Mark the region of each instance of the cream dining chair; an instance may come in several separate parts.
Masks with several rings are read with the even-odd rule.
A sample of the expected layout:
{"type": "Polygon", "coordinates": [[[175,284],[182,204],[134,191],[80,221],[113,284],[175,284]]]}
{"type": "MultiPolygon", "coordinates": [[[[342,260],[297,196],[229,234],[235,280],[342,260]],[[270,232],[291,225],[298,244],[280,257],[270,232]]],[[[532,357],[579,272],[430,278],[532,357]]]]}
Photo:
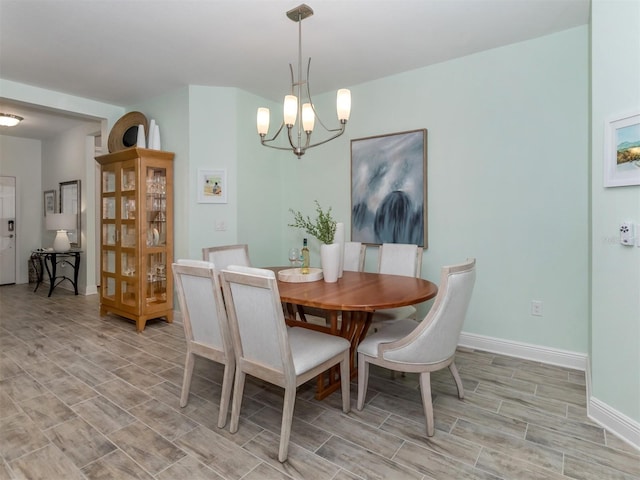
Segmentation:
{"type": "Polygon", "coordinates": [[[364,270],[364,266],[366,250],[366,246],[360,242],[345,242],[344,245],[343,268],[344,271],[352,271],[361,272],[364,270]]]}
{"type": "Polygon", "coordinates": [[[426,422],[426,436],[434,436],[434,424],[430,377],[431,372],[448,367],[454,378],[460,399],[464,398],[463,385],[454,362],[457,345],[472,293],[476,274],[475,259],[469,259],[464,264],[442,267],[439,288],[433,305],[424,320],[420,322],[410,319],[401,320],[383,328],[363,340],[358,347],[358,392],[357,409],[362,410],[365,402],[370,364],[377,365],[394,371],[418,373],[426,422]]]}
{"type": "Polygon", "coordinates": [[[208,247],[202,248],[203,260],[213,262],[217,270],[221,271],[231,265],[236,265],[251,266],[248,249],[248,245],[244,244],[238,244],[234,245],[229,245],[208,247]]]}
{"type": "MultiPolygon", "coordinates": [[[[378,262],[378,273],[407,276],[412,277],[420,277],[421,273],[422,263],[423,249],[417,245],[411,244],[400,244],[384,243],[379,247],[378,262]]],[[[414,306],[407,306],[378,310],[374,312],[370,329],[375,331],[383,326],[402,319],[411,318],[415,319],[417,311],[414,306]]]]}
{"type": "Polygon", "coordinates": [[[298,327],[286,328],[275,273],[269,270],[238,266],[229,266],[221,275],[236,360],[236,370],[230,427],[231,434],[237,432],[246,374],[284,388],[284,401],[278,458],[283,463],[287,458],[297,387],[333,366],[340,364],[342,399],[342,408],[345,413],[350,411],[349,369],[350,343],[344,338],[298,327]]]}
{"type": "Polygon", "coordinates": [[[218,420],[218,427],[223,428],[226,422],[235,368],[235,360],[224,302],[218,273],[215,269],[213,263],[194,260],[178,260],[172,267],[179,306],[182,316],[187,348],[180,402],[181,408],[187,405],[196,355],[224,365],[222,388],[218,420]]]}

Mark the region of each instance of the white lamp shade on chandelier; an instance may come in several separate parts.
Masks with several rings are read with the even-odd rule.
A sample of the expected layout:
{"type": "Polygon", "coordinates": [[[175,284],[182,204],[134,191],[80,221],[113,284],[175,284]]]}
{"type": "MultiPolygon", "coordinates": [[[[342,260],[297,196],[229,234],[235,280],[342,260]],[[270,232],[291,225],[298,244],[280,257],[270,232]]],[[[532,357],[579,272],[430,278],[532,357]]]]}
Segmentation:
{"type": "Polygon", "coordinates": [[[337,91],[336,110],[339,123],[339,127],[334,129],[328,129],[319,118],[312,101],[309,86],[310,58],[308,63],[306,78],[302,79],[302,70],[301,66],[302,58],[301,24],[303,19],[313,15],[313,10],[308,6],[303,4],[287,12],[287,18],[299,23],[298,60],[298,77],[296,82],[293,66],[290,64],[291,76],[291,94],[285,96],[283,108],[283,122],[273,137],[266,139],[269,129],[270,113],[268,108],[260,107],[257,112],[257,129],[262,146],[291,151],[300,158],[307,149],[326,143],[338,137],[344,133],[351,109],[351,95],[349,89],[341,89],[337,91]],[[318,141],[312,142],[311,137],[317,120],[329,136],[318,141]],[[285,129],[288,139],[289,146],[279,146],[273,143],[285,129]]]}
{"type": "Polygon", "coordinates": [[[57,252],[64,252],[69,251],[71,247],[67,232],[76,229],[76,221],[77,219],[75,214],[57,213],[59,214],[50,214],[46,216],[46,230],[55,230],[57,233],[53,243],[53,249],[57,252]]]}

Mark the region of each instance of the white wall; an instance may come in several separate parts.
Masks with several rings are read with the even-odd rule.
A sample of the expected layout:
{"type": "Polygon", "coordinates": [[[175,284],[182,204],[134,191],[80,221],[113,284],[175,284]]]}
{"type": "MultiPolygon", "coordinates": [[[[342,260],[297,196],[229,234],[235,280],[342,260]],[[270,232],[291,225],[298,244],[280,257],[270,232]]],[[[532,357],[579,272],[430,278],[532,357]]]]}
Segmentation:
{"type": "Polygon", "coordinates": [[[16,283],[28,283],[28,264],[31,251],[42,246],[41,240],[43,213],[43,189],[41,185],[41,164],[42,146],[39,140],[27,139],[0,135],[0,175],[16,177],[16,283]]]}
{"type": "MultiPolygon", "coordinates": [[[[95,293],[95,257],[96,253],[94,196],[95,174],[90,156],[91,148],[85,143],[86,135],[100,131],[105,146],[110,128],[125,111],[123,107],[107,104],[93,100],[74,96],[58,92],[0,79],[0,90],[5,98],[58,110],[80,114],[95,118],[96,122],[85,131],[79,132],[68,132],[55,139],[43,143],[53,146],[54,150],[50,152],[45,144],[42,148],[41,157],[59,163],[65,176],[63,180],[56,180],[58,173],[49,171],[44,177],[48,189],[58,189],[60,181],[81,179],[82,199],[85,208],[82,220],[84,236],[82,248],[86,251],[81,264],[81,272],[79,280],[79,291],[89,294],[95,293]],[[70,151],[73,159],[77,159],[78,164],[70,165],[69,160],[66,156],[70,151]],[[80,172],[83,176],[70,178],[65,175],[77,175],[80,172]]],[[[42,223],[42,201],[38,200],[35,204],[27,203],[20,206],[20,219],[30,222],[34,219],[42,223]]],[[[34,246],[28,249],[42,247],[51,237],[46,236],[51,234],[44,231],[41,224],[38,236],[30,239],[34,246]]],[[[21,178],[17,179],[18,183],[27,182],[37,170],[33,168],[29,171],[21,172],[21,178]]],[[[38,198],[42,197],[43,186],[39,184],[38,198]]],[[[42,167],[40,164],[37,169],[38,175],[42,167]]]]}
{"type": "MultiPolygon", "coordinates": [[[[592,137],[591,194],[592,204],[591,305],[592,311],[591,350],[592,397],[589,412],[597,416],[602,413],[601,404],[610,407],[609,419],[628,427],[627,438],[640,447],[640,248],[623,246],[618,243],[618,230],[620,222],[630,220],[640,224],[640,186],[603,188],[603,141],[606,122],[612,116],[633,112],[640,113],[640,2],[634,1],[592,0],[592,137]]],[[[606,421],[606,416],[600,415],[600,419],[606,421]]]]}
{"type": "MultiPolygon", "coordinates": [[[[42,190],[57,190],[57,209],[60,210],[59,186],[61,182],[80,180],[81,194],[81,219],[80,248],[84,253],[81,260],[78,281],[78,288],[81,293],[93,294],[97,292],[96,285],[96,271],[95,260],[96,254],[95,221],[95,201],[96,197],[94,176],[95,172],[93,168],[88,168],[93,157],[93,148],[87,149],[87,137],[100,132],[101,127],[100,122],[93,122],[75,128],[42,143],[42,190]]],[[[43,222],[42,246],[47,247],[52,245],[56,233],[45,230],[43,222]]],[[[73,289],[72,285],[67,282],[62,282],[60,288],[73,289]]],[[[88,145],[94,144],[92,139],[88,145]]]]}
{"type": "MultiPolygon", "coordinates": [[[[428,205],[429,247],[424,254],[423,277],[437,279],[440,266],[476,257],[478,262],[478,277],[464,332],[586,354],[588,350],[588,102],[588,27],[579,27],[549,36],[484,52],[361,85],[352,86],[353,109],[346,135],[296,159],[291,153],[280,153],[283,192],[282,219],[274,218],[274,227],[287,231],[291,207],[314,214],[313,200],[317,198],[324,207],[332,206],[336,217],[350,225],[350,139],[423,128],[428,128],[428,205]],[[530,313],[530,300],[543,300],[543,317],[533,317],[530,313]]],[[[332,122],[334,93],[315,99],[319,110],[332,122]]],[[[375,268],[375,250],[368,249],[367,269],[375,268]]],[[[281,262],[288,245],[283,244],[281,262]]],[[[296,241],[302,233],[291,233],[296,241]]]]}

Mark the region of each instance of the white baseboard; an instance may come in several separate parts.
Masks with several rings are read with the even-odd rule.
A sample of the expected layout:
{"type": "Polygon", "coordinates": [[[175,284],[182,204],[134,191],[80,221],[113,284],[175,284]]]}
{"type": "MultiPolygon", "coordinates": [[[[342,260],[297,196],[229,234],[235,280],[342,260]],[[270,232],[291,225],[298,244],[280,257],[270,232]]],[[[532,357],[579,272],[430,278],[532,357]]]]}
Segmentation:
{"type": "Polygon", "coordinates": [[[95,285],[88,285],[85,287],[84,294],[85,295],[93,295],[98,293],[97,286],[95,285]]]}
{"type": "Polygon", "coordinates": [[[640,424],[614,409],[591,395],[591,372],[587,354],[585,354],[547,347],[463,332],[460,337],[459,346],[506,355],[579,370],[586,372],[586,393],[588,401],[587,413],[590,418],[627,443],[640,450],[640,424]]]}
{"type": "Polygon", "coordinates": [[[519,342],[491,337],[475,334],[462,332],[458,343],[461,346],[526,359],[583,371],[586,371],[587,367],[588,355],[586,354],[519,342]]]}
{"type": "Polygon", "coordinates": [[[640,424],[612,408],[603,402],[594,397],[590,397],[588,404],[588,416],[592,419],[617,436],[640,451],[640,424]]]}

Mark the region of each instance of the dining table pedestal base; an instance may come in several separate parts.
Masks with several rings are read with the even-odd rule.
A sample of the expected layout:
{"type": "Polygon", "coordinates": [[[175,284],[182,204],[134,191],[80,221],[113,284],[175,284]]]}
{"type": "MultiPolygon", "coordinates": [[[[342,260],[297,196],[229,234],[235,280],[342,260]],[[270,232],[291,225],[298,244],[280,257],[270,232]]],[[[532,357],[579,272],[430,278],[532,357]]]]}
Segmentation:
{"type": "MultiPolygon", "coordinates": [[[[343,311],[327,310],[325,319],[328,324],[323,325],[300,320],[296,316],[297,306],[293,304],[285,304],[286,319],[287,325],[311,329],[345,338],[350,342],[350,375],[351,379],[357,378],[357,347],[367,334],[374,312],[354,311],[343,311]]],[[[341,388],[339,367],[333,367],[317,377],[317,387],[315,398],[320,401],[341,388]]]]}

